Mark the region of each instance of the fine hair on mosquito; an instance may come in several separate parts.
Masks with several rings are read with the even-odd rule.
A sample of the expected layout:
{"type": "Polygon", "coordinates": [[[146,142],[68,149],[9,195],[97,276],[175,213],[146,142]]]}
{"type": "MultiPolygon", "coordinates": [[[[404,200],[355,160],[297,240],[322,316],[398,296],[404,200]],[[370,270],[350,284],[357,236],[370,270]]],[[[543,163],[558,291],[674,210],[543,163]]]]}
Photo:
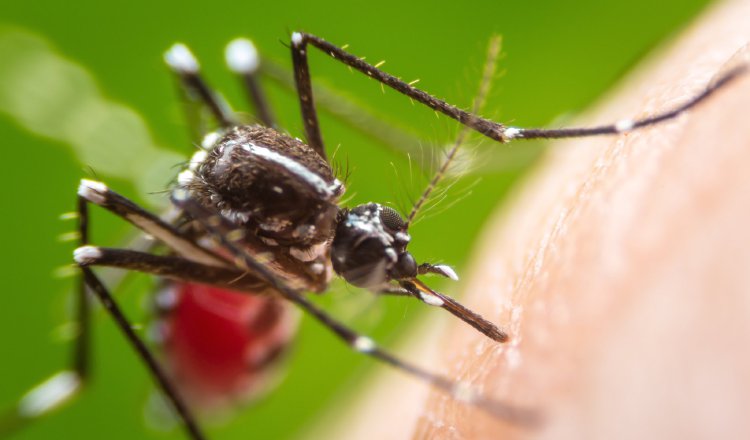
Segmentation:
{"type": "Polygon", "coordinates": [[[383,295],[410,297],[450,313],[497,344],[508,342],[514,336],[421,280],[424,276],[434,275],[455,280],[459,277],[451,266],[424,261],[409,251],[410,227],[448,171],[471,130],[499,143],[525,139],[568,138],[621,134],[673,119],[700,103],[747,71],[746,64],[723,73],[700,93],[679,106],[642,119],[624,119],[598,127],[547,129],[512,127],[479,116],[499,57],[499,38],[491,38],[480,85],[470,112],[449,104],[317,36],[295,31],[289,39],[294,78],[304,129],[304,141],[281,131],[258,78],[261,60],[253,43],[245,39],[232,40],[226,48],[226,65],[241,80],[258,122],[245,125],[202,77],[199,61],[185,44],[175,43],[164,55],[165,62],[177,78],[181,94],[201,115],[209,114],[215,129],[208,131],[200,122],[192,129],[202,137],[199,148],[178,175],[169,194],[173,210],[163,217],[153,214],[98,181],[83,179],[78,188],[77,210],[79,245],[72,256],[81,273],[76,304],[77,333],[71,366],[29,391],[0,423],[0,434],[15,429],[51,411],[77,394],[89,376],[90,302],[95,295],[140,357],[179,418],[189,438],[205,439],[196,412],[206,407],[220,407],[262,393],[295,333],[295,321],[289,309],[295,306],[311,316],[354,351],[394,367],[503,422],[530,429],[544,422],[543,411],[496,399],[470,385],[396,357],[368,337],[349,328],[308,299],[305,292],[324,293],[335,274],[352,285],[383,295]],[[319,122],[307,54],[311,48],[460,123],[462,128],[410,212],[402,214],[384,203],[367,203],[349,208],[342,203],[346,179],[336,173],[327,154],[319,122]],[[155,298],[161,329],[158,339],[164,356],[157,357],[134,329],[94,267],[112,267],[155,275],[164,280],[155,298]],[[154,245],[138,248],[108,248],[89,244],[89,204],[101,206],[156,240],[154,245]]]}

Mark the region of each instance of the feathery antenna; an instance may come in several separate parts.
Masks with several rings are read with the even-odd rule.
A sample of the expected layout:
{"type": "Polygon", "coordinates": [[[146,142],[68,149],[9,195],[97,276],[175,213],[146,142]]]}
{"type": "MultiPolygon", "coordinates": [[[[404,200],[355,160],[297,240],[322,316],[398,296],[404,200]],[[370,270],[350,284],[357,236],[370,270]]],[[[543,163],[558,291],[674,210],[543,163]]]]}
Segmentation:
{"type": "MultiPolygon", "coordinates": [[[[408,228],[420,210],[443,178],[461,146],[471,130],[468,126],[464,126],[459,133],[452,147],[448,152],[444,161],[418,200],[414,205],[406,221],[406,227],[408,228]]],[[[496,72],[497,62],[501,46],[501,37],[498,35],[493,35],[490,39],[483,73],[478,92],[474,100],[472,111],[473,114],[478,114],[484,105],[490,89],[491,84],[496,72]]]]}

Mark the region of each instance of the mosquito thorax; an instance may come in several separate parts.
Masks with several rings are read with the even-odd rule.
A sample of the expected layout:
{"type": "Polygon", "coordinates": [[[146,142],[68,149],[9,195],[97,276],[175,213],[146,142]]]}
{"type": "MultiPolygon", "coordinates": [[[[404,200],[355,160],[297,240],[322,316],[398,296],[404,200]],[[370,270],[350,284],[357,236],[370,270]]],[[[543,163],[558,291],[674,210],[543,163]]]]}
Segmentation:
{"type": "Polygon", "coordinates": [[[390,280],[409,279],[417,276],[417,264],[412,255],[406,250],[410,237],[407,232],[407,226],[402,217],[392,208],[374,203],[368,203],[349,210],[343,210],[339,216],[331,251],[331,258],[334,270],[348,282],[356,286],[374,289],[383,288],[390,280]]]}
{"type": "Polygon", "coordinates": [[[205,151],[192,168],[179,176],[180,183],[204,206],[214,210],[233,222],[246,228],[272,246],[288,246],[300,253],[309,252],[310,248],[330,241],[339,210],[337,203],[344,190],[343,184],[335,178],[328,162],[302,141],[283,134],[273,129],[256,125],[232,127],[223,133],[208,135],[203,146],[205,151]]]}

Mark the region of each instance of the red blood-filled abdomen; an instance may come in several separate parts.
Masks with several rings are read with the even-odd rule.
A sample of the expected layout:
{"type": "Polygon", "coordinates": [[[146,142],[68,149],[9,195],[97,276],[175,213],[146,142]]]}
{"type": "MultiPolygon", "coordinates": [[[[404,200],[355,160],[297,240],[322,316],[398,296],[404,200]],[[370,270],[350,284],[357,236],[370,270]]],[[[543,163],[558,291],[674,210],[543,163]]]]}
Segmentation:
{"type": "Polygon", "coordinates": [[[217,409],[239,400],[245,400],[268,388],[273,378],[273,367],[288,345],[296,330],[296,316],[284,300],[268,295],[251,295],[205,285],[185,283],[174,283],[158,295],[157,302],[160,309],[165,311],[161,324],[163,347],[167,368],[184,396],[194,405],[206,409],[217,409]]]}

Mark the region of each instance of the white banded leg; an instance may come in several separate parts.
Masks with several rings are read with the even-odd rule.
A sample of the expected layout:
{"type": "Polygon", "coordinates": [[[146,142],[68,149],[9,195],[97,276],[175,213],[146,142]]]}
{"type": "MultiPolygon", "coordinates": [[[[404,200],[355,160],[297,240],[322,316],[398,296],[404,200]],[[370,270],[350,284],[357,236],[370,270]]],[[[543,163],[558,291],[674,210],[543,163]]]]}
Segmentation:
{"type": "MultiPolygon", "coordinates": [[[[181,92],[188,103],[196,103],[204,107],[209,111],[220,127],[230,127],[238,123],[226,102],[209,87],[207,83],[201,75],[199,62],[187,46],[182,43],[176,43],[164,53],[164,60],[168,66],[178,78],[181,92]]],[[[207,130],[203,127],[195,129],[194,137],[198,139],[205,135],[207,130]]],[[[191,115],[187,107],[189,120],[193,119],[191,115]]],[[[201,125],[196,121],[192,121],[194,125],[201,125]]]]}
{"type": "Polygon", "coordinates": [[[745,64],[723,73],[700,93],[683,104],[650,117],[639,119],[623,119],[617,122],[594,127],[579,127],[556,129],[543,129],[512,127],[485,119],[473,113],[465,111],[431,95],[396,77],[387,73],[321,38],[311,34],[300,32],[293,32],[291,46],[295,68],[295,75],[305,128],[310,144],[322,147],[322,140],[314,109],[312,90],[307,59],[307,47],[312,46],[335,59],[424,105],[455,120],[492,139],[501,142],[508,142],[515,139],[561,138],[580,137],[617,134],[657,124],[674,118],[699,104],[737,78],[747,73],[750,67],[745,64]]]}
{"type": "Polygon", "coordinates": [[[332,317],[305,298],[302,293],[289,287],[265,266],[250,255],[230,237],[234,226],[221,217],[212,213],[190,198],[186,191],[178,191],[173,194],[173,203],[203,225],[207,232],[228,252],[234,257],[234,262],[240,269],[251,271],[273,288],[286,299],[295,304],[327,328],[354,350],[390,365],[423,381],[447,393],[456,399],[481,409],[500,419],[523,425],[536,425],[539,421],[539,416],[535,411],[517,407],[485,397],[468,385],[431,372],[401,360],[382,349],[371,339],[356,332],[332,317]]]}
{"type": "Polygon", "coordinates": [[[247,94],[248,100],[254,107],[257,113],[257,117],[265,127],[276,127],[276,121],[259,79],[259,69],[261,65],[261,59],[255,46],[250,40],[243,38],[237,38],[229,43],[226,48],[225,55],[227,65],[231,71],[238,75],[242,82],[247,94]]]}
{"type": "Polygon", "coordinates": [[[75,259],[81,268],[82,278],[79,284],[78,306],[76,312],[77,335],[74,343],[71,369],[57,373],[25,394],[14,408],[0,416],[0,438],[18,430],[32,421],[45,415],[72,399],[81,391],[86,380],[89,376],[90,356],[90,309],[87,288],[96,295],[145,364],[184,423],[186,431],[191,439],[200,440],[205,438],[191,412],[144,343],[133,330],[130,322],[124,315],[106,287],[87,266],[102,254],[97,248],[88,245],[89,226],[88,203],[96,203],[134,223],[149,226],[144,232],[156,232],[167,241],[191,251],[191,255],[212,262],[215,266],[208,266],[209,270],[222,271],[215,265],[223,261],[196,245],[188,246],[187,239],[179,235],[169,238],[167,233],[173,230],[169,225],[131,202],[112,192],[99,182],[83,181],[79,188],[78,207],[80,245],[75,254],[75,259]]]}

